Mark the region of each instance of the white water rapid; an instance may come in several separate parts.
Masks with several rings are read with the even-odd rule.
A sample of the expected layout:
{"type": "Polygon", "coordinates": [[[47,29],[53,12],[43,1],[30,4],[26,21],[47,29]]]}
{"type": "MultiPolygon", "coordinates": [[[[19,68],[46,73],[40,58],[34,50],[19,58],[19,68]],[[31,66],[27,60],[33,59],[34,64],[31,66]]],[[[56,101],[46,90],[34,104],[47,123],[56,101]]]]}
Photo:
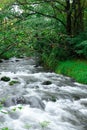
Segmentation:
{"type": "Polygon", "coordinates": [[[0,79],[4,76],[10,77],[10,81],[7,82],[0,80],[0,102],[1,100],[0,109],[0,130],[87,130],[87,85],[84,85],[77,83],[71,79],[67,77],[53,73],[44,71],[42,67],[38,66],[37,68],[35,65],[35,59],[33,58],[25,58],[21,59],[11,58],[13,59],[3,61],[0,65],[0,79]],[[4,106],[1,105],[4,103],[4,106]]]}

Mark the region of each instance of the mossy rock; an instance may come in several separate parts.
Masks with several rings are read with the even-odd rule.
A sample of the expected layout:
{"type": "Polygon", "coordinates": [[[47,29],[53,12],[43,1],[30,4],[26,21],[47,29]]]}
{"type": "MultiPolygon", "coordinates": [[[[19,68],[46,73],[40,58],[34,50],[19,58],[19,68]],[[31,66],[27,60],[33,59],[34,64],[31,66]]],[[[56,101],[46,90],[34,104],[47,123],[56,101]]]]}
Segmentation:
{"type": "Polygon", "coordinates": [[[49,85],[53,83],[50,81],[45,81],[41,84],[44,85],[49,85]]]}
{"type": "Polygon", "coordinates": [[[4,76],[0,79],[5,82],[11,81],[10,80],[10,78],[5,76],[4,76]]]}
{"type": "Polygon", "coordinates": [[[10,81],[9,84],[11,86],[15,84],[21,83],[18,81],[12,80],[14,81],[10,81]]]}
{"type": "Polygon", "coordinates": [[[57,97],[53,96],[51,97],[51,101],[56,102],[56,98],[57,97]]]}

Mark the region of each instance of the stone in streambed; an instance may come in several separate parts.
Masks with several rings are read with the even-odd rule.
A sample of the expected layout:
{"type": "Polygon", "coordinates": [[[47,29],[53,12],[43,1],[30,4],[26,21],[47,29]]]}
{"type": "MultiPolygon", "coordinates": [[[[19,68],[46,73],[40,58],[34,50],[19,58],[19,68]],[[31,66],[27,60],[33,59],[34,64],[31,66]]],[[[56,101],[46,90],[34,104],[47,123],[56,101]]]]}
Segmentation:
{"type": "Polygon", "coordinates": [[[42,101],[42,100],[35,96],[24,97],[22,96],[18,97],[14,96],[16,97],[10,97],[3,102],[3,105],[6,107],[15,106],[13,105],[22,104],[29,104],[30,106],[30,107],[34,108],[38,108],[43,110],[44,108],[45,110],[45,105],[42,101]]]}
{"type": "Polygon", "coordinates": [[[45,81],[41,84],[44,85],[49,85],[53,83],[50,81],[45,81]]]}
{"type": "Polygon", "coordinates": [[[10,78],[6,76],[5,76],[1,77],[2,82],[3,81],[6,82],[10,81],[10,78]]]}
{"type": "Polygon", "coordinates": [[[3,104],[6,108],[7,107],[13,106],[19,104],[25,104],[25,102],[26,102],[24,97],[22,96],[19,97],[15,96],[14,97],[10,97],[5,100],[3,104]]]}
{"type": "Polygon", "coordinates": [[[25,101],[26,104],[30,104],[30,107],[34,108],[45,109],[45,105],[42,101],[42,100],[35,96],[30,96],[28,97],[25,98],[26,103],[25,101]]]}
{"type": "Polygon", "coordinates": [[[9,107],[12,106],[17,105],[16,97],[10,97],[6,99],[3,103],[3,104],[5,107],[9,107]]]}
{"type": "Polygon", "coordinates": [[[30,106],[30,107],[34,108],[45,109],[45,105],[42,101],[42,100],[35,96],[23,97],[24,96],[20,97],[19,96],[16,100],[18,105],[19,104],[29,104],[30,106]]]}
{"type": "Polygon", "coordinates": [[[22,96],[18,97],[16,99],[17,104],[26,104],[26,101],[24,97],[22,96]]]}

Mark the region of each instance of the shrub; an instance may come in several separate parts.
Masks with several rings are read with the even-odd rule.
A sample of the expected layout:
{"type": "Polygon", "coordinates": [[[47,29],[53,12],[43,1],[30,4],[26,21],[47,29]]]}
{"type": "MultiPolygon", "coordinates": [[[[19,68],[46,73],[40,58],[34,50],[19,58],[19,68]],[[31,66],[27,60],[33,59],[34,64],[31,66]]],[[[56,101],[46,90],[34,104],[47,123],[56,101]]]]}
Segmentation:
{"type": "Polygon", "coordinates": [[[87,58],[87,40],[83,41],[75,46],[76,50],[75,50],[78,55],[83,56],[86,58],[87,58]]]}

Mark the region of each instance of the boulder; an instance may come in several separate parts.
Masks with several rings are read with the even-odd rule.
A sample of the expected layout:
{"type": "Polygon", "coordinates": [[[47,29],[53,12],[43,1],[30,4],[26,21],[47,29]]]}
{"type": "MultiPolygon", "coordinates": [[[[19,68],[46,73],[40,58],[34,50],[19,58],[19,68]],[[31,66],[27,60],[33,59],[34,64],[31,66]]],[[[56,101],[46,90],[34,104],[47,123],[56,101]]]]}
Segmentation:
{"type": "Polygon", "coordinates": [[[18,97],[16,99],[17,104],[26,104],[26,101],[24,97],[22,96],[18,97]]]}
{"type": "Polygon", "coordinates": [[[3,103],[4,106],[7,107],[13,106],[17,104],[16,97],[10,97],[6,99],[3,103]]]}
{"type": "Polygon", "coordinates": [[[44,85],[49,85],[53,83],[50,81],[45,81],[41,84],[44,85]]]}
{"type": "Polygon", "coordinates": [[[42,101],[42,100],[35,96],[24,97],[22,96],[18,97],[14,96],[16,97],[10,97],[3,102],[3,105],[6,107],[15,106],[13,105],[22,104],[29,104],[30,106],[30,107],[34,108],[45,109],[45,105],[42,101]]]}
{"type": "Polygon", "coordinates": [[[42,101],[42,100],[35,96],[30,96],[25,98],[26,104],[30,104],[30,107],[42,109],[45,109],[45,105],[42,101]]]}
{"type": "Polygon", "coordinates": [[[3,81],[6,82],[10,81],[10,78],[6,76],[5,76],[1,77],[2,82],[3,81]]]}

